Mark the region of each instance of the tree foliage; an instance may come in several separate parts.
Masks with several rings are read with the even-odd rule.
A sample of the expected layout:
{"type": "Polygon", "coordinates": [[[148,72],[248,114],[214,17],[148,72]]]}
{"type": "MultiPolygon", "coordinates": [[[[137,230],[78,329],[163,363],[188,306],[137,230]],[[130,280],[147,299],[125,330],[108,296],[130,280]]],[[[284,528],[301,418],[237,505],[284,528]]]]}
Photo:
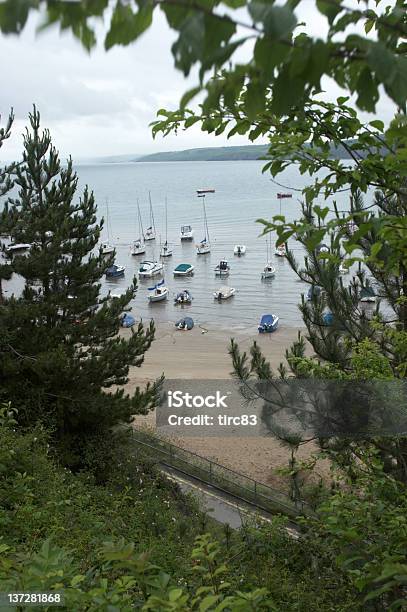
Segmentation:
{"type": "Polygon", "coordinates": [[[126,309],[136,290],[136,279],[122,297],[101,296],[101,279],[107,267],[113,263],[114,254],[106,258],[97,250],[102,224],[97,223],[94,194],[86,187],[82,195],[77,195],[77,178],[70,160],[63,166],[53,145],[48,130],[41,131],[39,112],[35,110],[30,116],[30,127],[25,134],[23,160],[16,168],[12,176],[17,192],[9,196],[1,216],[2,233],[9,232],[13,241],[32,245],[27,254],[13,256],[8,269],[25,284],[22,292],[3,299],[0,309],[0,367],[2,383],[1,394],[6,401],[11,397],[19,413],[19,422],[26,426],[42,419],[54,430],[56,438],[67,453],[66,460],[75,465],[83,446],[119,423],[128,422],[134,414],[147,411],[155,402],[159,384],[148,385],[144,392],[139,389],[131,396],[125,394],[123,386],[126,382],[130,366],[140,367],[154,337],[154,323],[145,330],[142,324],[127,339],[119,334],[121,313],[126,309]]]}

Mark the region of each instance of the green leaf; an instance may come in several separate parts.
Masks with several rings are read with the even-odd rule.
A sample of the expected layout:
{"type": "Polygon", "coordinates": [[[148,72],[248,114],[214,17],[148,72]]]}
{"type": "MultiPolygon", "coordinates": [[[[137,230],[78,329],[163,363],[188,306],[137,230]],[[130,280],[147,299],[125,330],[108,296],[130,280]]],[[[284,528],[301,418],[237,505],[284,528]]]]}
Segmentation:
{"type": "Polygon", "coordinates": [[[341,6],[341,2],[338,0],[317,0],[317,7],[320,13],[324,15],[328,18],[328,21],[331,25],[338,13],[342,10],[341,6]]]}
{"type": "Polygon", "coordinates": [[[297,23],[297,20],[292,10],[287,6],[272,6],[274,5],[256,1],[249,3],[248,7],[249,13],[255,22],[261,22],[266,36],[274,40],[282,39],[290,35],[293,31],[297,23]]]}
{"type": "Polygon", "coordinates": [[[105,43],[106,50],[111,49],[115,44],[127,45],[137,39],[145,30],[149,28],[152,22],[153,9],[151,4],[145,4],[140,7],[137,13],[133,13],[131,7],[127,5],[125,6],[120,3],[118,3],[112,17],[109,31],[106,36],[105,43]]]}

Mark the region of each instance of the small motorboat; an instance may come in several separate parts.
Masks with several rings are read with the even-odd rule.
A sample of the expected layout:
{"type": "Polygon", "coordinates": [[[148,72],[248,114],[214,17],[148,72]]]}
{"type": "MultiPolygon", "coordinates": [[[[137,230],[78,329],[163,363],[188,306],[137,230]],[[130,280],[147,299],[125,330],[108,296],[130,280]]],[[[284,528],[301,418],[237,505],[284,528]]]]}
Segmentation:
{"type": "Polygon", "coordinates": [[[363,287],[360,292],[360,296],[359,298],[360,302],[369,302],[373,303],[376,302],[376,296],[372,287],[368,286],[367,287],[363,287]]]}
{"type": "Polygon", "coordinates": [[[345,266],[343,262],[341,262],[338,270],[340,274],[348,274],[349,272],[349,268],[345,266]]]}
{"type": "Polygon", "coordinates": [[[10,244],[6,246],[5,250],[6,254],[10,256],[11,255],[22,252],[26,251],[31,248],[32,245],[29,243],[10,243],[10,244]]]}
{"type": "Polygon", "coordinates": [[[246,246],[244,245],[235,245],[234,250],[234,255],[241,256],[245,254],[246,252],[246,246]]]}
{"type": "Polygon", "coordinates": [[[178,293],[175,298],[174,300],[174,304],[176,305],[191,304],[193,298],[192,297],[192,296],[187,289],[183,291],[178,293]]]}
{"type": "Polygon", "coordinates": [[[169,294],[169,290],[164,284],[164,279],[162,281],[154,286],[155,287],[148,288],[150,292],[148,298],[150,302],[158,302],[166,300],[169,294]]]}
{"type": "Polygon", "coordinates": [[[193,274],[194,268],[195,267],[188,263],[180,263],[173,271],[174,276],[189,276],[193,274]]]}
{"type": "Polygon", "coordinates": [[[173,251],[167,242],[166,242],[161,246],[160,253],[160,257],[169,257],[173,255],[173,251]]]}
{"type": "Polygon", "coordinates": [[[139,270],[139,277],[143,278],[144,277],[148,278],[162,273],[163,269],[163,264],[159,262],[155,261],[144,261],[140,263],[139,270]]]}
{"type": "Polygon", "coordinates": [[[220,300],[224,300],[228,299],[234,295],[235,295],[236,289],[232,287],[224,286],[223,286],[213,293],[214,298],[220,301],[220,300]]]}
{"type": "Polygon", "coordinates": [[[285,257],[286,255],[286,248],[285,244],[281,244],[277,246],[275,250],[275,255],[279,257],[285,257]]]}
{"type": "Polygon", "coordinates": [[[326,244],[322,243],[318,245],[317,244],[316,250],[315,248],[317,254],[325,253],[329,253],[329,248],[326,244]]]}
{"type": "Polygon", "coordinates": [[[105,271],[106,278],[115,278],[119,277],[124,276],[125,268],[125,266],[123,266],[114,264],[105,270],[107,271],[105,271]]]}
{"type": "Polygon", "coordinates": [[[191,226],[192,225],[182,225],[181,228],[180,233],[180,237],[181,241],[191,241],[193,240],[194,232],[191,226]]]}
{"type": "Polygon", "coordinates": [[[271,262],[268,262],[264,268],[263,273],[262,271],[261,278],[264,279],[274,278],[276,272],[276,268],[273,266],[271,262]]]}
{"type": "Polygon", "coordinates": [[[221,260],[217,266],[215,268],[215,275],[218,276],[228,276],[230,272],[230,266],[229,266],[227,261],[225,260],[221,260]]]}
{"type": "Polygon", "coordinates": [[[211,247],[210,243],[207,239],[203,239],[200,243],[196,245],[197,253],[197,255],[200,255],[210,253],[211,247]]]}
{"type": "Polygon", "coordinates": [[[146,251],[145,246],[144,239],[139,239],[135,241],[134,240],[131,252],[132,256],[136,256],[144,254],[146,251]]]}
{"type": "Polygon", "coordinates": [[[259,333],[269,333],[273,332],[277,329],[279,320],[278,316],[271,314],[262,315],[258,328],[259,333]]]}
{"type": "Polygon", "coordinates": [[[194,326],[194,322],[192,318],[188,317],[184,317],[175,323],[175,327],[180,330],[191,330],[194,326]]]}
{"type": "Polygon", "coordinates": [[[120,323],[123,328],[130,328],[135,325],[136,322],[134,316],[129,313],[124,313],[121,317],[120,323]]]}

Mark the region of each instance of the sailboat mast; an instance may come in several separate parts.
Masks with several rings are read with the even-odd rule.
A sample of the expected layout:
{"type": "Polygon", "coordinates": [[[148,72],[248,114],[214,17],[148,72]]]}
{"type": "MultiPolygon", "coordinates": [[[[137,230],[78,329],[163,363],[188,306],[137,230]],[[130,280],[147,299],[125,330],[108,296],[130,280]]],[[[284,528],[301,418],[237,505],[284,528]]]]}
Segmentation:
{"type": "Polygon", "coordinates": [[[154,235],[156,232],[155,223],[152,205],[151,197],[151,193],[149,190],[149,196],[150,214],[150,224],[154,231],[154,235]]]}
{"type": "Polygon", "coordinates": [[[165,234],[166,240],[165,244],[167,245],[168,239],[168,225],[167,208],[167,197],[165,197],[165,222],[166,230],[165,234]]]}
{"type": "Polygon", "coordinates": [[[138,218],[139,220],[139,226],[140,238],[144,240],[144,231],[142,223],[141,212],[140,213],[139,201],[137,197],[138,218]]]}
{"type": "Polygon", "coordinates": [[[206,211],[205,200],[205,195],[203,195],[203,200],[204,218],[204,225],[207,241],[208,242],[210,242],[209,231],[208,227],[206,211]]]}

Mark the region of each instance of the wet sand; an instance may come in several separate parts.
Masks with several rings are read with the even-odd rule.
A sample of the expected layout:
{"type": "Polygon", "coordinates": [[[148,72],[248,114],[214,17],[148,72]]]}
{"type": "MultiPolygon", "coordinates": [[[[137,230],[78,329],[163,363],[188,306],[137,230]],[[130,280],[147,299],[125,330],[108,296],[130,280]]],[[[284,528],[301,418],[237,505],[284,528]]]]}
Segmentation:
{"type": "MultiPolygon", "coordinates": [[[[156,339],[145,356],[145,360],[141,368],[131,368],[127,390],[131,393],[135,388],[155,379],[164,372],[167,379],[222,379],[231,377],[232,365],[228,350],[231,337],[234,337],[243,351],[247,351],[255,339],[264,354],[275,371],[281,362],[285,363],[285,352],[298,337],[298,328],[281,328],[272,334],[258,334],[256,329],[226,329],[209,327],[204,330],[196,327],[190,332],[175,330],[172,324],[160,324],[156,331],[156,339]]],[[[290,452],[277,440],[272,438],[254,437],[218,438],[180,437],[171,439],[176,444],[262,482],[283,488],[287,486],[287,477],[279,475],[279,468],[287,468],[290,452]]],[[[155,429],[155,414],[151,413],[146,417],[135,417],[135,427],[144,426],[155,429]]],[[[297,455],[298,460],[307,460],[317,449],[313,443],[302,445],[297,455]]],[[[325,479],[329,472],[329,465],[325,462],[318,462],[313,480],[318,480],[319,476],[325,479]]]]}

